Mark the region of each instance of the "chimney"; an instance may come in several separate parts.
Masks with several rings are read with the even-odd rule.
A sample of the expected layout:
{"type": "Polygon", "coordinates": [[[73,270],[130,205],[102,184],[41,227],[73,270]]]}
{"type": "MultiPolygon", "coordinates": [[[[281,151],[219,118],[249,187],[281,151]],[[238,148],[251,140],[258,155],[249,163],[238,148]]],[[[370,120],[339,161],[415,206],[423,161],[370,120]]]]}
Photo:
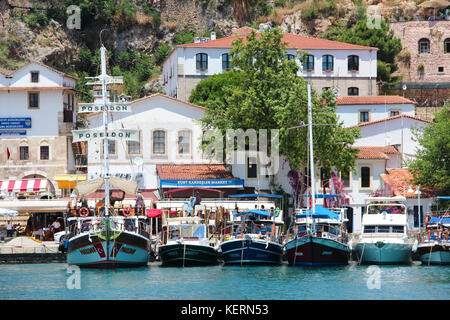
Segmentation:
{"type": "Polygon", "coordinates": [[[211,40],[216,40],[216,33],[215,32],[211,32],[210,36],[211,40]]]}

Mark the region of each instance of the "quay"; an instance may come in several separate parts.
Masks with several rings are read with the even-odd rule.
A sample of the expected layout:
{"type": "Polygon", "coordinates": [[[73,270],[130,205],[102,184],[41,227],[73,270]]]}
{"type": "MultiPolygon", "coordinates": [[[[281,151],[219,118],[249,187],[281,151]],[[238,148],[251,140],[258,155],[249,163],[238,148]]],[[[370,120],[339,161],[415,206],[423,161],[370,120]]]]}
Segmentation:
{"type": "Polygon", "coordinates": [[[66,262],[66,254],[58,251],[58,243],[54,241],[40,241],[30,237],[17,237],[0,244],[0,264],[19,264],[24,263],[28,264],[37,263],[45,263],[66,262]]]}

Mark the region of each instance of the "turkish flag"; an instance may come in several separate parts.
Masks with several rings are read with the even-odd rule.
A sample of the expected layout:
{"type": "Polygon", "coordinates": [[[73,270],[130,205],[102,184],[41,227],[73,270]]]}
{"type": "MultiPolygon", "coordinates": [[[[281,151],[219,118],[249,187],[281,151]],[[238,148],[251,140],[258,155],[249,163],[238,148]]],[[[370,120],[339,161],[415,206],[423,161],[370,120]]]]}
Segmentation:
{"type": "Polygon", "coordinates": [[[10,157],[10,152],[8,146],[7,148],[7,158],[9,161],[10,157]]]}

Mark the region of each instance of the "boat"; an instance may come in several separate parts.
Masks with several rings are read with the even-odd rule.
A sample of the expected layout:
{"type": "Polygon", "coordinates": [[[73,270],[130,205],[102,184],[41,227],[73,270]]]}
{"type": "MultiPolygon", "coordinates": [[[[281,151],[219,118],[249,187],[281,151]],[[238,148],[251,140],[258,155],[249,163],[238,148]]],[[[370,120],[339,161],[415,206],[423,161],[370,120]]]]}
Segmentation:
{"type": "Polygon", "coordinates": [[[348,236],[344,228],[345,216],[345,208],[325,208],[316,204],[314,213],[309,209],[300,209],[295,216],[295,225],[294,238],[285,244],[285,248],[288,264],[292,266],[321,266],[344,265],[348,264],[350,253],[348,242],[348,236]]]}
{"type": "MultiPolygon", "coordinates": [[[[85,206],[81,208],[71,209],[70,213],[78,215],[70,217],[65,214],[66,233],[60,241],[60,250],[67,253],[67,264],[83,267],[91,267],[108,268],[146,266],[149,260],[149,238],[147,217],[137,215],[131,207],[123,206],[113,206],[116,200],[122,201],[126,193],[136,195],[138,190],[137,182],[124,180],[109,175],[108,148],[108,140],[113,138],[108,129],[108,107],[113,104],[107,102],[106,95],[107,91],[106,84],[123,82],[121,78],[111,77],[106,74],[106,48],[101,45],[101,75],[95,78],[100,80],[102,87],[103,104],[92,104],[103,111],[103,122],[104,130],[97,135],[103,137],[105,168],[104,177],[88,180],[77,184],[73,198],[73,203],[69,200],[69,208],[73,208],[76,203],[76,197],[83,197],[94,192],[104,184],[105,196],[104,200],[97,202],[95,208],[91,209],[85,206]],[[122,199],[112,198],[112,191],[110,185],[122,191],[122,199]]],[[[74,137],[87,136],[84,130],[79,131],[73,130],[74,137]]]]}
{"type": "Polygon", "coordinates": [[[405,198],[400,196],[395,197],[370,197],[366,199],[367,205],[367,210],[362,219],[362,234],[355,238],[354,244],[356,256],[359,264],[408,264],[412,263],[412,249],[413,241],[408,234],[408,228],[405,198]]]}
{"type": "MultiPolygon", "coordinates": [[[[450,265],[450,243],[449,239],[450,227],[450,213],[448,210],[444,212],[436,212],[428,214],[425,219],[425,231],[419,235],[419,240],[417,246],[413,251],[417,251],[418,254],[423,265],[450,265]]],[[[443,199],[450,199],[450,197],[436,197],[443,199]]]]}
{"type": "Polygon", "coordinates": [[[213,225],[210,221],[208,214],[203,206],[195,207],[195,197],[191,197],[182,210],[174,211],[170,208],[162,209],[162,219],[163,223],[162,230],[162,243],[158,246],[157,251],[158,256],[161,261],[163,266],[182,266],[215,265],[219,263],[219,257],[217,245],[211,236],[210,232],[213,225]]]}

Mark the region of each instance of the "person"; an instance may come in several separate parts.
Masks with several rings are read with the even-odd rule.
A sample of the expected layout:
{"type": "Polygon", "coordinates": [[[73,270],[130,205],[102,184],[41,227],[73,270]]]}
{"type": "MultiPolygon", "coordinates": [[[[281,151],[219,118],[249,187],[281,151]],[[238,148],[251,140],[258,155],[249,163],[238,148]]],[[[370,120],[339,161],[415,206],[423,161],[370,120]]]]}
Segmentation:
{"type": "Polygon", "coordinates": [[[53,233],[56,233],[60,231],[59,228],[60,230],[61,225],[59,221],[58,220],[57,218],[51,225],[51,226],[53,229],[53,233]]]}
{"type": "Polygon", "coordinates": [[[142,214],[142,210],[144,203],[142,194],[139,191],[136,198],[135,206],[135,210],[136,214],[138,213],[142,214]]]}
{"type": "Polygon", "coordinates": [[[199,192],[200,191],[196,191],[195,193],[196,203],[198,206],[201,202],[201,198],[199,192]]]}
{"type": "Polygon", "coordinates": [[[13,237],[14,226],[11,221],[11,220],[6,224],[7,236],[8,237],[13,237]]]}
{"type": "MultiPolygon", "coordinates": [[[[122,196],[120,197],[113,197],[112,194],[113,191],[111,190],[109,191],[110,207],[114,207],[115,202],[118,201],[122,201],[125,197],[125,193],[124,191],[120,191],[122,192],[122,196]]],[[[103,198],[102,202],[105,202],[105,198],[103,198]]]]}
{"type": "Polygon", "coordinates": [[[83,196],[81,199],[81,206],[87,208],[88,208],[88,204],[87,199],[83,196]]]}

